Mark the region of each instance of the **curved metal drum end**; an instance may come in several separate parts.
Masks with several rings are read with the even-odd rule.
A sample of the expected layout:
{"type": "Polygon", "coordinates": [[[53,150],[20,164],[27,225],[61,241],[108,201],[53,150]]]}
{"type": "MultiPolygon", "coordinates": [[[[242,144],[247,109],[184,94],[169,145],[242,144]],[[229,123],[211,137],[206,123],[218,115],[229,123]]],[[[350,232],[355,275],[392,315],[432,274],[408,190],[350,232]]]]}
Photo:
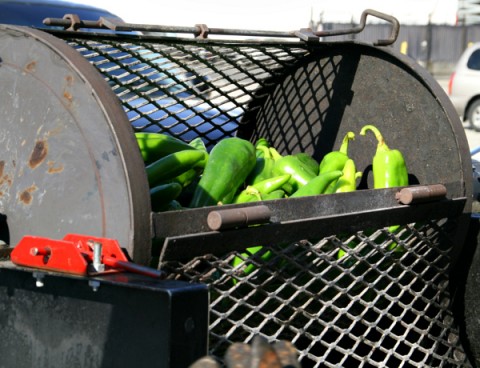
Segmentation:
{"type": "Polygon", "coordinates": [[[150,259],[150,202],[145,170],[131,126],[118,100],[101,75],[75,50],[61,40],[43,32],[29,28],[0,25],[0,140],[0,210],[7,218],[9,243],[14,247],[25,234],[60,238],[70,232],[117,239],[136,263],[147,264],[150,259]]]}

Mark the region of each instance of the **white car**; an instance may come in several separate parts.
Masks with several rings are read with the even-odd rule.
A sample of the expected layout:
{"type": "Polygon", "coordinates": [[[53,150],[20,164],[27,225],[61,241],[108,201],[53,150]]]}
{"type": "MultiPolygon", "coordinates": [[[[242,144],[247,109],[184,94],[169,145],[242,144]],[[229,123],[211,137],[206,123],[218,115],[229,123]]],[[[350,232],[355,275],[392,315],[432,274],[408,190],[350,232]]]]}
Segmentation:
{"type": "Polygon", "coordinates": [[[480,43],[474,43],[464,51],[457,63],[456,67],[450,78],[448,89],[448,93],[453,104],[457,112],[463,121],[470,125],[471,128],[480,132],[480,43]]]}

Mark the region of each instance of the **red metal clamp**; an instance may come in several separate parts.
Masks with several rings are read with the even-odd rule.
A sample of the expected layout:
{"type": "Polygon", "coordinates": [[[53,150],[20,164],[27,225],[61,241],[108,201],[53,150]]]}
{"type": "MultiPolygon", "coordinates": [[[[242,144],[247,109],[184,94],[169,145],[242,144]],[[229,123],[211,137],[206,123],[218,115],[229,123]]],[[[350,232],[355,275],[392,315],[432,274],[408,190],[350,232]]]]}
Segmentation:
{"type": "Polygon", "coordinates": [[[56,240],[44,237],[32,236],[24,236],[11,253],[11,261],[16,265],[85,276],[124,271],[128,271],[162,279],[164,274],[157,270],[130,262],[122,250],[117,240],[113,239],[74,234],[68,234],[61,240],[56,240]]]}

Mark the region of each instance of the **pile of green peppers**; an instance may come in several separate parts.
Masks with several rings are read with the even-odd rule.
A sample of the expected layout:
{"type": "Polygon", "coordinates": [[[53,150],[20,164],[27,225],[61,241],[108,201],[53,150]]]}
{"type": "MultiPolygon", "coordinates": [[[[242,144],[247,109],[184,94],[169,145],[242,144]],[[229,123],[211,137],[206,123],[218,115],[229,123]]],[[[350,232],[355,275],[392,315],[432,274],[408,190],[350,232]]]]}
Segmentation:
{"type": "MultiPolygon", "coordinates": [[[[188,143],[174,137],[160,133],[135,133],[140,152],[144,160],[149,184],[153,211],[160,211],[187,208],[191,208],[276,199],[355,191],[362,172],[357,171],[354,158],[349,156],[348,149],[350,142],[355,139],[355,133],[350,131],[345,134],[338,150],[330,152],[324,156],[320,162],[304,152],[294,154],[282,155],[263,138],[254,143],[237,137],[226,138],[220,141],[208,152],[201,138],[197,138],[188,143]]],[[[372,125],[365,125],[360,132],[361,137],[371,132],[375,135],[377,146],[372,162],[374,188],[388,188],[408,185],[408,172],[402,152],[388,147],[379,129],[372,125]]]]}
{"type": "MultiPolygon", "coordinates": [[[[156,212],[229,204],[233,204],[355,191],[362,172],[357,170],[354,158],[350,157],[348,150],[350,142],[355,139],[355,133],[350,131],[345,134],[338,149],[325,155],[320,162],[304,152],[282,155],[265,138],[260,138],[255,143],[236,137],[227,138],[220,141],[208,152],[201,138],[197,138],[188,143],[168,135],[159,133],[135,133],[140,151],[145,163],[150,190],[152,210],[156,212]]],[[[378,128],[372,125],[364,125],[359,134],[364,137],[369,131],[373,133],[377,141],[376,153],[372,158],[372,167],[374,188],[383,188],[408,186],[408,170],[402,153],[395,149],[390,149],[378,128]]],[[[234,260],[234,266],[244,263],[245,259],[261,250],[261,246],[248,248],[246,253],[234,260]]],[[[243,272],[248,273],[255,268],[247,265],[243,272]]],[[[395,232],[399,226],[391,226],[388,231],[395,232]]],[[[337,258],[342,258],[346,253],[341,249],[337,258]]],[[[271,255],[267,252],[261,256],[266,259],[271,255]]]]}

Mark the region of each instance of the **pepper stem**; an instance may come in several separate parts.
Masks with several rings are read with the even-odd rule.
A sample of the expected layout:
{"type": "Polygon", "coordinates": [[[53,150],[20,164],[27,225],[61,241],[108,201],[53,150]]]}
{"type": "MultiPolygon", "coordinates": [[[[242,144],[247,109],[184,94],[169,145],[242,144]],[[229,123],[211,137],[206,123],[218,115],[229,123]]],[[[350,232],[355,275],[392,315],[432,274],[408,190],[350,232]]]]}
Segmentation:
{"type": "Polygon", "coordinates": [[[349,130],[343,139],[339,152],[343,153],[346,155],[348,155],[348,145],[350,140],[354,140],[355,136],[355,133],[350,131],[349,130]]]}
{"type": "Polygon", "coordinates": [[[256,149],[262,151],[264,154],[264,158],[272,159],[273,158],[270,150],[269,147],[260,145],[262,146],[257,146],[256,149]]]}
{"type": "Polygon", "coordinates": [[[375,136],[378,142],[378,148],[384,148],[382,149],[388,150],[389,149],[381,133],[378,128],[372,125],[366,125],[360,130],[360,135],[364,136],[369,129],[375,136]]]}
{"type": "Polygon", "coordinates": [[[275,148],[271,147],[269,148],[271,156],[274,159],[272,160],[276,161],[283,157],[282,156],[275,148]]]}

